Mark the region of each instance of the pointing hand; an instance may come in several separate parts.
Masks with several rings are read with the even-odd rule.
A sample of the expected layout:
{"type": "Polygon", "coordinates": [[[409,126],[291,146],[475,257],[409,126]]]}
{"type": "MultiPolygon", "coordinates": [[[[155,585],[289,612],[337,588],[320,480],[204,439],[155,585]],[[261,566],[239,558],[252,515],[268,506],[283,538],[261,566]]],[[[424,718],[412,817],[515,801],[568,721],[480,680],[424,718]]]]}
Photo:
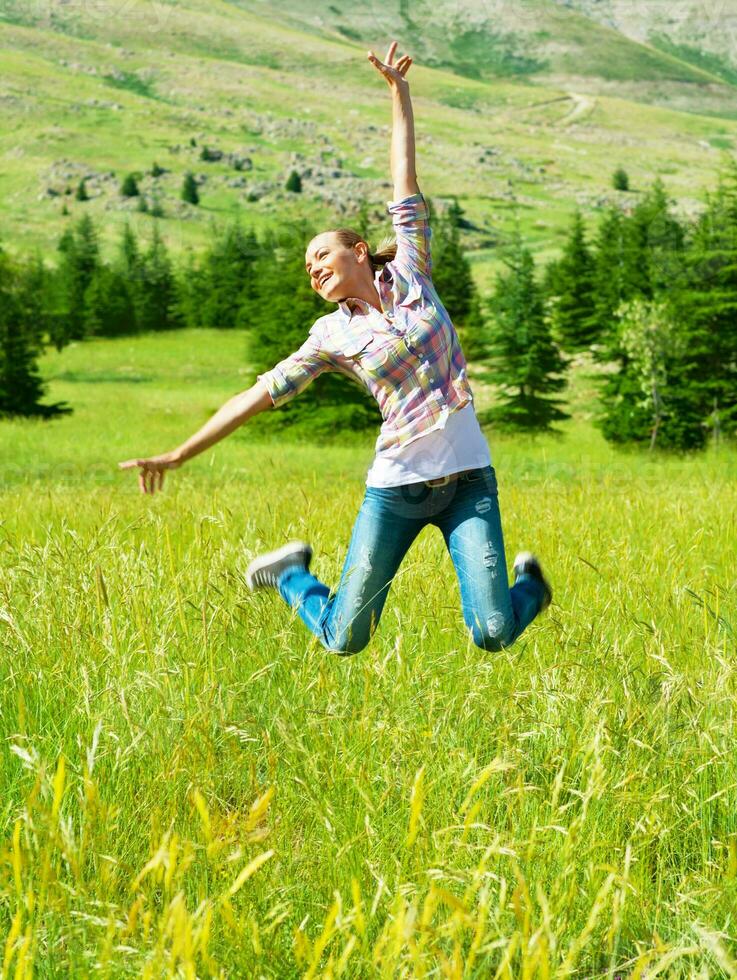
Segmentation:
{"type": "Polygon", "coordinates": [[[394,57],[398,41],[393,41],[388,50],[385,62],[381,62],[372,51],[368,51],[368,59],[385,78],[391,89],[401,89],[407,87],[406,75],[412,63],[412,58],[405,54],[394,64],[394,57]]]}
{"type": "Polygon", "coordinates": [[[182,463],[171,453],[167,453],[149,458],[138,458],[119,463],[119,469],[131,469],[139,466],[139,485],[141,492],[152,494],[162,489],[165,471],[169,469],[177,469],[182,463]]]}

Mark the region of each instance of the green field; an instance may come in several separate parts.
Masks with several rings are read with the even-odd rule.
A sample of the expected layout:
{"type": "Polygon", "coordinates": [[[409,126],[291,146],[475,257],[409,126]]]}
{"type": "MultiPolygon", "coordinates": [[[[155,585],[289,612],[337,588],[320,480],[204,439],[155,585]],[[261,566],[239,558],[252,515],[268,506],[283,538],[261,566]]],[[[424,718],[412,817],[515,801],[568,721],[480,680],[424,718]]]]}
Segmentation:
{"type": "Polygon", "coordinates": [[[464,633],[453,569],[439,534],[425,533],[400,570],[372,645],[353,659],[326,654],[276,596],[247,593],[242,573],[254,553],[297,536],[313,542],[317,575],[335,584],[361,497],[374,437],[339,446],[282,445],[249,437],[248,427],[168,477],[164,494],[146,498],[117,461],[174,448],[230,394],[252,384],[238,333],[191,332],[76,345],[42,360],[51,400],[69,400],[75,414],[52,422],[0,422],[0,712],[5,740],[0,762],[0,950],[3,977],[132,976],[728,977],[737,972],[737,796],[734,761],[737,599],[737,453],[723,448],[686,458],[615,453],[591,427],[590,379],[577,377],[573,417],[560,439],[488,435],[499,480],[508,561],[521,546],[540,552],[555,588],[554,606],[510,649],[494,655],[472,647],[464,633]]]}

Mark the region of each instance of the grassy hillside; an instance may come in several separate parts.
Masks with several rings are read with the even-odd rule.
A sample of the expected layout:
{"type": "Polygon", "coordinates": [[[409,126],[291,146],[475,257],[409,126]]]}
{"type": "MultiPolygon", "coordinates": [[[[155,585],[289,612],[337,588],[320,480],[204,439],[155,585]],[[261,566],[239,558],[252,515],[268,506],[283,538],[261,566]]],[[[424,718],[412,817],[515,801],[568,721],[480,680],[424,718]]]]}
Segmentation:
{"type": "Polygon", "coordinates": [[[722,976],[737,959],[732,926],[736,888],[734,752],[736,559],[737,458],[733,451],[670,459],[613,452],[578,414],[564,440],[488,436],[499,480],[508,561],[520,546],[539,550],[555,588],[554,604],[513,647],[494,655],[470,646],[462,625],[456,579],[440,533],[429,527],[407,555],[370,648],[348,660],[326,654],[275,596],[248,594],[242,574],[254,553],[298,536],[313,542],[315,573],[332,585],[337,579],[371,455],[369,442],[339,449],[253,444],[246,428],[168,477],[163,495],[145,498],[116,462],[136,453],[165,450],[194,430],[228,393],[247,383],[237,334],[189,331],[117,341],[90,341],[44,359],[54,398],[73,401],[75,414],[51,423],[0,421],[0,710],[6,738],[0,758],[0,943],[8,976],[296,977],[491,976],[722,976]]]}
{"type": "MultiPolygon", "coordinates": [[[[0,119],[0,187],[3,197],[0,237],[11,250],[51,249],[66,223],[85,211],[104,221],[109,243],[125,219],[146,230],[152,218],[136,213],[136,201],[121,199],[118,189],[125,173],[137,170],[148,203],[158,200],[164,209],[163,234],[176,251],[200,244],[212,223],[238,215],[257,228],[290,215],[309,217],[320,227],[349,222],[362,202],[368,202],[379,232],[386,228],[385,203],[392,196],[388,170],[390,106],[386,86],[365,60],[366,46],[319,22],[319,6],[300,22],[294,7],[291,20],[223,2],[137,3],[133,17],[120,5],[51,5],[42,18],[35,7],[2,1],[6,22],[0,23],[1,95],[5,112],[0,119]],[[194,208],[177,199],[186,170],[193,170],[201,183],[202,207],[194,208]],[[303,174],[303,194],[294,196],[281,189],[292,166],[303,174]],[[84,175],[92,201],[75,203],[73,192],[84,175]],[[203,145],[225,154],[217,163],[200,159],[203,145]],[[147,175],[154,161],[168,172],[157,178],[147,175]]],[[[686,210],[696,208],[703,189],[712,185],[722,152],[737,146],[737,121],[674,111],[574,89],[552,88],[516,79],[478,80],[424,65],[420,54],[411,74],[418,132],[418,169],[423,190],[440,204],[457,193],[475,229],[465,234],[481,282],[488,280],[495,246],[510,229],[512,198],[519,200],[525,231],[541,256],[555,252],[573,208],[580,206],[591,213],[616,197],[608,182],[615,165],[626,166],[638,191],[659,174],[686,210]]],[[[625,64],[617,46],[599,49],[601,64],[625,64]]],[[[388,37],[381,17],[370,44],[380,50],[388,37]]],[[[572,20],[583,44],[587,27],[578,13],[572,20]]],[[[549,17],[569,16],[552,6],[549,17]]]]}
{"type": "MultiPolygon", "coordinates": [[[[273,5],[288,24],[319,34],[375,43],[376,35],[408,37],[422,62],[437,67],[446,67],[470,77],[491,79],[504,75],[535,75],[565,72],[572,75],[641,82],[653,80],[703,86],[709,79],[708,72],[640,42],[594,17],[549,0],[527,0],[521,3],[472,3],[460,8],[454,4],[409,3],[405,0],[376,0],[357,7],[325,0],[306,3],[293,0],[277,0],[273,5]]],[[[264,9],[259,0],[230,0],[239,8],[258,13],[264,9]]]]}

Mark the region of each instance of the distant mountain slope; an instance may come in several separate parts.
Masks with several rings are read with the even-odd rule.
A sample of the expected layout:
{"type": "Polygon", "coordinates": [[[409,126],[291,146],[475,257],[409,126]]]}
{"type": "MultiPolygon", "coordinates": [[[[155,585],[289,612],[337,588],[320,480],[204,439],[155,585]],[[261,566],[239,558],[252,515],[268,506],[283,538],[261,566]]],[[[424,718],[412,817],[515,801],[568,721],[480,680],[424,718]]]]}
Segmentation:
{"type": "Polygon", "coordinates": [[[488,277],[496,246],[514,225],[515,201],[526,237],[539,255],[557,252],[573,209],[580,206],[589,217],[614,200],[628,207],[657,175],[685,210],[696,210],[702,190],[713,185],[723,152],[737,149],[737,120],[674,111],[621,98],[623,83],[604,96],[590,78],[563,73],[573,49],[594,60],[590,37],[601,39],[599,61],[589,60],[590,70],[626,73],[627,57],[654,91],[662,91],[669,71],[677,84],[706,100],[711,90],[735,92],[700,69],[635,42],[546,0],[535,4],[538,45],[513,47],[512,20],[495,20],[498,61],[482,65],[489,8],[478,3],[478,47],[452,26],[464,11],[448,5],[430,11],[402,0],[401,23],[385,23],[385,5],[358,5],[352,17],[342,0],[304,2],[272,0],[269,6],[254,0],[181,0],[164,3],[147,0],[0,0],[0,241],[10,250],[51,252],[63,229],[86,212],[100,222],[108,249],[126,220],[150,235],[154,204],[166,239],[175,251],[201,245],[213,223],[238,216],[256,229],[305,218],[320,228],[353,223],[364,208],[380,233],[388,230],[390,103],[386,86],[366,60],[366,47],[381,51],[395,35],[417,58],[411,75],[417,128],[418,170],[423,191],[441,207],[457,195],[467,213],[464,241],[481,282],[488,277]],[[193,172],[200,186],[200,207],[179,200],[184,173],[193,172]],[[122,178],[135,171],[149,213],[139,211],[140,200],[120,195],[122,178]],[[610,174],[619,163],[629,171],[634,189],[630,196],[615,193],[610,174]],[[302,194],[284,190],[291,168],[301,173],[302,194]],[[560,82],[543,81],[539,62],[557,66],[560,82]],[[89,201],[75,201],[75,189],[84,177],[89,201]],[[422,22],[422,30],[407,26],[407,18],[422,22]],[[366,40],[346,36],[366,32],[366,40]]]}
{"type": "MultiPolygon", "coordinates": [[[[548,0],[365,0],[359,5],[337,0],[270,0],[269,5],[284,23],[325,36],[340,37],[379,49],[394,36],[424,64],[447,68],[468,77],[488,80],[500,77],[533,79],[687,109],[737,116],[732,79],[717,54],[723,42],[719,18],[701,23],[699,37],[708,40],[703,49],[685,44],[700,4],[697,0],[676,0],[675,7],[683,7],[676,31],[666,11],[675,5],[657,0],[548,0]]],[[[265,9],[262,0],[230,0],[235,6],[255,12],[265,9]]],[[[701,0],[701,4],[734,4],[737,11],[737,0],[701,0]]]]}
{"type": "Polygon", "coordinates": [[[720,60],[724,71],[729,74],[729,68],[733,69],[732,77],[737,81],[737,3],[731,0],[639,0],[636,4],[629,0],[554,0],[562,6],[575,9],[599,23],[612,27],[624,35],[637,41],[655,43],[669,42],[674,49],[701,53],[704,63],[709,63],[709,55],[717,57],[711,63],[716,69],[720,60]]]}

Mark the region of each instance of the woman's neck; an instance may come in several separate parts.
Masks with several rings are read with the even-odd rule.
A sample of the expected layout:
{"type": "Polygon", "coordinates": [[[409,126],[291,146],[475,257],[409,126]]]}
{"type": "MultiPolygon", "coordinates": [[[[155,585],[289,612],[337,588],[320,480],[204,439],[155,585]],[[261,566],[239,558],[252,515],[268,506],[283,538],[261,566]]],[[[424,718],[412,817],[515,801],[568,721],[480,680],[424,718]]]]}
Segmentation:
{"type": "Polygon", "coordinates": [[[381,304],[379,292],[374,279],[369,283],[363,284],[361,290],[346,299],[346,302],[352,310],[353,306],[352,300],[359,299],[373,307],[379,312],[383,312],[381,304]]]}

